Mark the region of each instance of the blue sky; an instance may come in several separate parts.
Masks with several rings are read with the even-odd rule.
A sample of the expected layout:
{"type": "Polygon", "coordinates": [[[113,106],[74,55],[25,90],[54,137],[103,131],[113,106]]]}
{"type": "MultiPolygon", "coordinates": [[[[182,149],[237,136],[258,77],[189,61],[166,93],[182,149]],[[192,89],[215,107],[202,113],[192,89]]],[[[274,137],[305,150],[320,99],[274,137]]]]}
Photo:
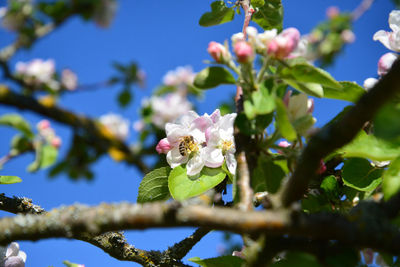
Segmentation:
{"type": "MultiPolygon", "coordinates": [[[[34,58],[55,58],[57,69],[70,68],[78,74],[80,83],[88,84],[106,80],[113,72],[110,62],[117,61],[124,63],[134,60],[147,72],[147,87],[143,89],[135,88],[135,97],[132,105],[126,109],[119,108],[115,100],[119,88],[108,88],[87,92],[67,94],[60,102],[63,107],[94,117],[110,112],[116,112],[121,114],[132,122],[138,119],[138,111],[142,97],[150,96],[153,88],[160,84],[163,76],[167,71],[183,65],[191,65],[197,72],[206,66],[202,61],[211,59],[205,50],[211,40],[222,42],[241,30],[243,17],[237,16],[233,22],[209,28],[198,27],[198,20],[203,13],[209,10],[210,1],[172,0],[168,1],[154,0],[139,1],[135,0],[121,0],[116,18],[110,28],[104,30],[91,23],[85,22],[78,18],[71,19],[57,31],[40,41],[30,51],[22,51],[13,58],[12,63],[19,61],[28,61],[34,58]]],[[[27,166],[33,159],[33,155],[25,155],[8,163],[0,174],[21,176],[23,183],[3,186],[0,191],[8,195],[27,196],[46,209],[72,204],[77,202],[94,205],[104,202],[135,201],[139,185],[142,175],[133,168],[124,164],[117,164],[107,157],[101,158],[94,167],[96,178],[93,182],[80,181],[73,182],[63,175],[51,180],[46,177],[46,170],[31,175],[25,171],[27,166]]],[[[388,51],[379,43],[372,40],[373,33],[381,29],[389,30],[388,15],[394,6],[387,0],[376,0],[372,8],[353,25],[357,40],[345,49],[334,65],[327,70],[338,80],[357,81],[360,85],[367,77],[375,77],[379,57],[388,51]]],[[[71,241],[63,239],[51,239],[37,242],[20,242],[21,247],[28,255],[27,266],[62,266],[63,259],[81,263],[88,267],[101,266],[135,266],[135,264],[117,261],[91,245],[80,241],[71,241]]],[[[317,23],[325,19],[325,11],[328,6],[335,5],[342,10],[353,10],[360,1],[318,0],[296,1],[283,0],[285,11],[284,27],[297,27],[302,34],[308,33],[317,23]]],[[[126,235],[130,243],[141,249],[164,249],[192,233],[193,229],[160,229],[141,231],[128,231],[126,235]]],[[[321,126],[341,110],[347,103],[339,101],[318,99],[315,103],[315,116],[318,120],[317,126],[321,126]]],[[[205,98],[199,105],[199,113],[211,113],[221,101],[228,98],[234,92],[234,88],[225,87],[208,91],[205,98]]],[[[217,256],[217,247],[221,242],[221,234],[216,232],[207,236],[190,252],[189,257],[198,256],[203,258],[217,256]]],[[[9,141],[16,131],[6,128],[0,128],[0,156],[6,153],[9,146],[9,141]]],[[[72,132],[66,127],[54,122],[57,133],[63,138],[62,155],[66,152],[72,132]]],[[[14,37],[11,33],[0,30],[0,47],[10,43],[14,37]]],[[[22,112],[34,125],[41,119],[37,116],[29,112],[22,112]]],[[[0,106],[0,115],[12,111],[19,111],[0,106]]],[[[136,136],[132,131],[129,141],[133,142],[136,136]]],[[[0,0],[0,6],[5,6],[6,0],[0,0]]],[[[9,216],[3,211],[0,216],[9,216]]]]}

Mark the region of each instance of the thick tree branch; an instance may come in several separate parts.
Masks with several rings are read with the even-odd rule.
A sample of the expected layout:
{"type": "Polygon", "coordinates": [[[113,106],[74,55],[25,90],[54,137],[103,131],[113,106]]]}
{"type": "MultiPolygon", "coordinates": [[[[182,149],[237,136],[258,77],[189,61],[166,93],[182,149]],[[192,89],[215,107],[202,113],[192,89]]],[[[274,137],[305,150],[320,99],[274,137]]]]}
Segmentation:
{"type": "Polygon", "coordinates": [[[265,233],[272,236],[283,235],[289,235],[295,237],[306,237],[315,240],[336,240],[344,244],[360,248],[368,247],[378,251],[384,251],[395,254],[400,254],[400,232],[388,222],[384,220],[385,216],[380,206],[375,203],[367,203],[354,210],[350,215],[344,215],[327,213],[315,214],[290,213],[286,211],[249,211],[245,212],[228,208],[223,208],[200,206],[181,206],[176,203],[156,203],[139,205],[125,203],[109,205],[105,204],[94,207],[75,205],[54,210],[42,215],[18,215],[12,218],[4,218],[0,220],[0,244],[4,245],[15,240],[36,240],[54,237],[79,238],[83,232],[89,235],[97,235],[105,232],[126,229],[144,229],[158,227],[196,226],[207,227],[211,229],[226,230],[238,233],[265,233]]]}
{"type": "Polygon", "coordinates": [[[81,115],[77,115],[74,113],[56,106],[49,106],[41,103],[34,98],[15,93],[5,87],[0,87],[0,104],[16,107],[17,108],[31,111],[72,127],[83,130],[95,139],[98,146],[105,151],[109,151],[111,149],[115,149],[123,154],[123,159],[127,162],[133,164],[138,167],[138,169],[144,173],[148,171],[147,167],[138,155],[134,154],[130,148],[124,142],[113,136],[99,123],[94,120],[81,115]]]}
{"type": "Polygon", "coordinates": [[[283,190],[282,203],[285,207],[296,201],[300,199],[307,188],[309,181],[316,177],[320,162],[320,160],[332,152],[350,142],[358,133],[366,122],[372,119],[380,108],[397,94],[400,92],[400,61],[396,61],[387,75],[383,76],[374,87],[360,98],[354,107],[350,110],[340,119],[332,123],[327,125],[311,138],[306,147],[303,151],[298,161],[296,169],[283,190]]]}
{"type": "MultiPolygon", "coordinates": [[[[87,242],[101,249],[114,258],[124,261],[131,261],[139,263],[145,266],[156,266],[155,262],[160,262],[161,258],[161,253],[157,252],[141,250],[136,248],[132,245],[128,244],[123,234],[119,232],[109,232],[96,236],[92,236],[86,233],[82,233],[76,236],[76,239],[87,242]]],[[[15,214],[46,214],[45,210],[39,206],[32,203],[32,200],[25,197],[12,197],[14,198],[7,197],[4,193],[0,195],[0,209],[15,214]]]]}

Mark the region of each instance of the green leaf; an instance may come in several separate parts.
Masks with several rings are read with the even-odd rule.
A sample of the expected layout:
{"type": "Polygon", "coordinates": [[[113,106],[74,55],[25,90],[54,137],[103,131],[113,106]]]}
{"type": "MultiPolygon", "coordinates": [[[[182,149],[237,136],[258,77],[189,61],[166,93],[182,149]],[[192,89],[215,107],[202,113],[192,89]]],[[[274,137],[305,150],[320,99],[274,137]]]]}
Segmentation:
{"type": "Polygon", "coordinates": [[[278,128],[283,137],[289,141],[293,141],[298,137],[294,128],[291,124],[288,116],[286,108],[283,102],[280,98],[275,98],[276,107],[277,109],[276,120],[278,128]]]}
{"type": "Polygon", "coordinates": [[[222,67],[218,67],[214,66],[213,67],[209,67],[204,69],[197,74],[194,81],[194,86],[201,89],[210,89],[222,84],[235,84],[235,79],[229,71],[222,67]]]}
{"type": "Polygon", "coordinates": [[[168,178],[171,168],[169,167],[161,167],[163,168],[156,169],[146,174],[140,184],[139,189],[137,200],[138,203],[142,203],[149,202],[166,200],[170,198],[170,195],[168,187],[168,178]]]}
{"type": "Polygon", "coordinates": [[[339,195],[339,185],[335,177],[336,176],[331,175],[326,177],[325,177],[320,186],[321,188],[327,195],[330,199],[334,199],[338,197],[339,195]]]}
{"type": "Polygon", "coordinates": [[[223,256],[219,257],[206,259],[200,259],[199,257],[195,257],[188,259],[188,260],[200,265],[200,266],[205,267],[219,267],[223,266],[236,267],[241,267],[244,262],[242,258],[234,256],[223,256]]]}
{"type": "Polygon", "coordinates": [[[366,91],[360,86],[358,84],[354,82],[342,81],[343,82],[338,82],[341,84],[342,88],[340,90],[326,86],[323,87],[324,93],[324,97],[327,98],[334,99],[343,100],[355,103],[366,91]]]}
{"type": "Polygon", "coordinates": [[[118,96],[118,100],[119,104],[121,107],[125,107],[129,105],[129,104],[132,100],[132,95],[129,89],[125,89],[121,91],[118,96]]]}
{"type": "Polygon", "coordinates": [[[199,21],[199,25],[206,27],[225,23],[233,20],[235,13],[233,9],[234,8],[228,8],[225,3],[224,1],[216,1],[212,3],[211,4],[211,12],[208,12],[202,15],[199,21]]]}
{"type": "Polygon", "coordinates": [[[366,191],[366,192],[374,190],[382,182],[382,178],[381,178],[383,170],[372,167],[369,161],[365,159],[359,158],[351,158],[353,159],[345,160],[343,168],[342,177],[344,184],[352,188],[356,189],[360,191],[366,191]]]}
{"type": "Polygon", "coordinates": [[[342,85],[333,78],[329,73],[322,69],[316,67],[306,62],[300,62],[302,63],[297,63],[289,66],[282,69],[280,75],[283,79],[288,80],[293,80],[297,82],[306,83],[313,83],[339,90],[342,90],[342,85]]]}
{"type": "Polygon", "coordinates": [[[50,145],[39,145],[36,149],[36,157],[35,161],[28,166],[28,171],[32,172],[37,171],[37,170],[46,168],[54,164],[57,159],[58,153],[58,149],[50,145]]]}
{"type": "Polygon", "coordinates": [[[263,86],[261,86],[259,90],[255,92],[252,93],[251,97],[251,101],[249,100],[245,100],[244,103],[244,111],[246,115],[249,119],[253,119],[258,115],[263,115],[268,114],[274,111],[275,107],[275,104],[274,97],[270,95],[268,89],[263,86]]]}
{"type": "Polygon", "coordinates": [[[173,198],[180,201],[199,195],[214,187],[223,181],[226,175],[224,171],[220,168],[212,168],[204,167],[198,176],[188,177],[186,167],[180,166],[176,166],[170,173],[168,179],[168,184],[169,190],[173,198]]]}
{"type": "Polygon", "coordinates": [[[265,30],[270,30],[274,28],[280,30],[282,29],[283,13],[283,7],[281,1],[282,0],[268,0],[267,2],[266,0],[264,6],[258,8],[258,11],[253,15],[252,20],[260,26],[265,30]]]}
{"type": "Polygon", "coordinates": [[[290,80],[284,79],[285,83],[300,91],[309,95],[314,96],[320,98],[324,96],[324,93],[323,88],[320,84],[312,83],[303,83],[292,80],[290,80]]]}
{"type": "Polygon", "coordinates": [[[300,252],[294,252],[288,251],[285,257],[285,258],[272,264],[271,265],[271,266],[288,267],[294,267],[292,266],[301,267],[319,267],[321,266],[315,256],[306,253],[300,252]]]}
{"type": "Polygon", "coordinates": [[[255,193],[256,192],[260,192],[267,191],[270,193],[276,193],[280,187],[282,181],[285,176],[285,172],[280,165],[276,164],[272,159],[264,155],[258,156],[257,165],[254,171],[254,174],[252,178],[251,185],[255,193]]]}
{"type": "Polygon", "coordinates": [[[384,195],[384,199],[387,200],[391,198],[394,195],[400,190],[400,156],[393,161],[391,163],[388,169],[384,172],[383,177],[383,181],[382,188],[384,195]]]}
{"type": "Polygon", "coordinates": [[[0,176],[0,184],[11,184],[18,183],[22,182],[22,179],[16,176],[0,176]]]}
{"type": "Polygon", "coordinates": [[[72,263],[68,261],[63,261],[63,264],[68,267],[78,267],[82,266],[82,265],[74,263],[72,263]]]}
{"type": "Polygon", "coordinates": [[[6,114],[0,117],[0,125],[4,125],[12,127],[22,132],[25,136],[29,138],[33,138],[34,137],[34,133],[32,132],[30,124],[21,116],[17,114],[13,113],[9,113],[11,114],[6,114]]]}
{"type": "Polygon", "coordinates": [[[349,144],[338,150],[339,153],[343,153],[343,157],[356,157],[367,158],[371,160],[380,161],[392,160],[396,158],[400,155],[400,147],[390,142],[377,138],[372,135],[368,135],[362,130],[355,139],[349,144]]]}
{"type": "Polygon", "coordinates": [[[400,105],[398,104],[391,103],[384,106],[377,114],[374,119],[374,135],[380,138],[390,141],[395,142],[398,144],[400,143],[400,105]]]}

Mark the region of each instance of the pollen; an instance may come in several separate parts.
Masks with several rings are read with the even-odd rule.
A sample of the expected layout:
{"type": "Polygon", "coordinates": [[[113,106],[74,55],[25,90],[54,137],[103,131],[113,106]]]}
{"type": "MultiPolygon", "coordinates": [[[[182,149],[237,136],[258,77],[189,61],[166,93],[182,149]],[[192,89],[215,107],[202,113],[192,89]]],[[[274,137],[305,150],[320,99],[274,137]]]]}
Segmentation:
{"type": "Polygon", "coordinates": [[[221,146],[222,151],[225,152],[232,148],[234,147],[232,146],[234,146],[232,141],[228,140],[223,140],[221,146]]]}

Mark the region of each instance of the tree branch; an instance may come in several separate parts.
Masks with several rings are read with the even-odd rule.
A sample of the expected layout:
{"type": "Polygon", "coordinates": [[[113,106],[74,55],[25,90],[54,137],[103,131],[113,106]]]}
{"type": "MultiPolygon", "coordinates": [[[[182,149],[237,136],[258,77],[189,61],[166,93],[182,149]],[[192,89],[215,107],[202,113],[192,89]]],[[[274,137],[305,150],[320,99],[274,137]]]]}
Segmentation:
{"type": "Polygon", "coordinates": [[[75,205],[54,210],[42,215],[18,215],[12,218],[4,218],[0,220],[0,244],[4,245],[16,240],[35,240],[55,237],[74,238],[81,238],[81,232],[90,235],[98,235],[105,232],[126,229],[144,229],[158,227],[198,226],[207,227],[211,229],[226,230],[242,234],[247,233],[265,233],[272,236],[285,235],[296,237],[306,237],[315,240],[336,240],[344,244],[360,248],[371,248],[378,251],[384,251],[395,254],[400,254],[400,232],[386,220],[380,205],[373,203],[367,203],[354,210],[350,215],[346,215],[326,213],[314,214],[293,213],[285,210],[275,211],[243,211],[226,208],[199,206],[181,206],[174,202],[169,203],[156,203],[139,205],[124,203],[108,205],[104,204],[94,207],[75,205]]]}
{"type": "Polygon", "coordinates": [[[45,213],[45,210],[39,206],[33,204],[31,199],[24,197],[18,197],[14,196],[13,198],[8,197],[7,198],[3,192],[1,195],[0,193],[0,210],[3,210],[12,213],[16,214],[20,213],[23,214],[40,214],[45,213]]]}
{"type": "Polygon", "coordinates": [[[138,169],[144,173],[148,172],[148,168],[136,153],[135,155],[130,148],[124,142],[113,136],[99,123],[94,120],[81,115],[77,115],[74,113],[56,106],[52,106],[44,105],[34,98],[21,95],[14,92],[5,87],[0,87],[0,104],[11,106],[22,109],[32,111],[36,113],[47,117],[59,122],[85,131],[96,139],[96,144],[105,151],[107,151],[112,148],[117,150],[123,154],[124,160],[128,163],[134,164],[138,169]]]}
{"type": "Polygon", "coordinates": [[[306,147],[303,151],[298,161],[297,166],[292,176],[284,187],[282,197],[282,204],[287,207],[292,203],[300,199],[307,188],[309,181],[316,177],[320,162],[327,155],[350,142],[359,132],[367,121],[371,120],[380,108],[397,94],[400,92],[400,61],[396,61],[387,75],[383,76],[376,85],[359,99],[354,107],[350,110],[340,119],[332,123],[327,125],[311,138],[306,147]]]}

